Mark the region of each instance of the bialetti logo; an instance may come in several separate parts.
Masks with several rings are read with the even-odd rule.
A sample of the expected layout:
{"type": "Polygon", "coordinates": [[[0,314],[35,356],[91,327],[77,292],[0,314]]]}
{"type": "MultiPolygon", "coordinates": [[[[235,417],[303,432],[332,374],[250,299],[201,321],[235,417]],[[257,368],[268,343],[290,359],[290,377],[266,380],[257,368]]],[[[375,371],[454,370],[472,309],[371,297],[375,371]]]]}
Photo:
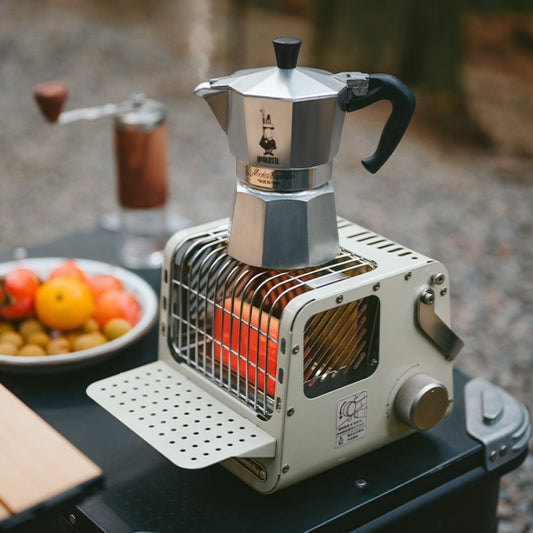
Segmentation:
{"type": "Polygon", "coordinates": [[[257,156],[257,163],[279,164],[279,159],[275,156],[274,152],[277,148],[275,139],[274,138],[274,126],[271,120],[270,114],[266,114],[264,109],[261,107],[262,121],[262,136],[259,142],[264,151],[263,155],[257,156]]]}

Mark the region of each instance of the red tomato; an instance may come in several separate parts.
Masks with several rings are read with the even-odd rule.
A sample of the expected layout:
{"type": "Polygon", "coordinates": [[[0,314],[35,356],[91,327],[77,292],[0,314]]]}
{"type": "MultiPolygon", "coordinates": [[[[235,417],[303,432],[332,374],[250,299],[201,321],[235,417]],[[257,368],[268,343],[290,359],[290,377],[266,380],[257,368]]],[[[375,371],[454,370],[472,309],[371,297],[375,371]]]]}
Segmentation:
{"type": "Polygon", "coordinates": [[[2,307],[0,310],[0,315],[4,318],[10,320],[15,320],[23,318],[30,316],[33,312],[34,304],[34,298],[23,298],[14,301],[11,303],[2,307]]]}
{"type": "Polygon", "coordinates": [[[103,293],[95,302],[95,309],[93,317],[102,329],[107,322],[113,318],[122,318],[126,320],[133,326],[137,323],[140,317],[140,306],[133,295],[125,291],[117,289],[112,289],[103,293]]]}
{"type": "Polygon", "coordinates": [[[83,271],[76,265],[75,261],[71,259],[67,259],[60,265],[50,272],[48,280],[58,277],[65,277],[77,279],[83,282],[86,282],[86,277],[83,271]]]}
{"type": "Polygon", "coordinates": [[[15,268],[7,273],[0,281],[3,296],[0,302],[0,316],[9,319],[20,319],[32,314],[33,310],[35,295],[40,285],[40,281],[36,274],[29,269],[21,268],[15,268]]]}
{"type": "Polygon", "coordinates": [[[118,279],[111,275],[104,274],[100,274],[87,279],[86,283],[93,296],[95,300],[99,297],[104,293],[110,290],[117,289],[122,289],[122,284],[118,279]]]}

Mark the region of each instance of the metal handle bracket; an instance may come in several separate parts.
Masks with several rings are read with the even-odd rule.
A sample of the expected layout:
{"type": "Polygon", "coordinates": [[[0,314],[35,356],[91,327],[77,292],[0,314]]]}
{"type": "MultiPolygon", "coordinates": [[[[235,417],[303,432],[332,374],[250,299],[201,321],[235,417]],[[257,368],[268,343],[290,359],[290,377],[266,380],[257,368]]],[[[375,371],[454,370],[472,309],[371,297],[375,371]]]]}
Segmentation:
{"type": "Polygon", "coordinates": [[[416,313],[417,322],[422,330],[439,348],[443,353],[446,359],[450,360],[454,360],[465,344],[436,313],[434,308],[435,296],[434,291],[428,287],[421,293],[417,302],[416,313]]]}

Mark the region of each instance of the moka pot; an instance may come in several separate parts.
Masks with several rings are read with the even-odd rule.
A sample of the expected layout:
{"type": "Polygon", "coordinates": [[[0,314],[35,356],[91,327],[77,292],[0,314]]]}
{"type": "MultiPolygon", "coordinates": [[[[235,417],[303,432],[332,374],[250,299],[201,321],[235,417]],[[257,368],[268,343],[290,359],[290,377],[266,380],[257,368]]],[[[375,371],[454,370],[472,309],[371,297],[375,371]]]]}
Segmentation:
{"type": "Polygon", "coordinates": [[[229,76],[214,79],[196,86],[195,92],[206,100],[227,135],[230,150],[237,160],[237,184],[227,253],[236,259],[253,266],[276,269],[291,269],[318,265],[334,258],[339,252],[335,203],[331,180],[333,159],[338,151],[345,114],[382,99],[391,101],[392,110],[374,154],[361,162],[373,174],[383,165],[397,146],[411,119],[414,109],[414,96],[402,82],[390,75],[347,72],[336,74],[321,70],[296,66],[301,40],[287,37],[273,40],[278,66],[238,71],[229,76]]]}

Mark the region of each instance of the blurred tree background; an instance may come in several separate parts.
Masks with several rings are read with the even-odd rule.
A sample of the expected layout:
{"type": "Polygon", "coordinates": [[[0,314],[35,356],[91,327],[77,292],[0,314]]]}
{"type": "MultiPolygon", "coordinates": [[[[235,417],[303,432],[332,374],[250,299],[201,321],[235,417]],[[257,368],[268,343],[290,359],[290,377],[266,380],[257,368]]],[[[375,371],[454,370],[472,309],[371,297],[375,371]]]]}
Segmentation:
{"type": "Polygon", "coordinates": [[[326,0],[316,0],[313,18],[315,33],[314,49],[318,65],[330,64],[333,69],[345,69],[349,64],[365,72],[381,72],[393,74],[410,86],[424,92],[427,97],[431,96],[432,107],[437,107],[443,111],[464,111],[461,69],[463,58],[463,39],[461,23],[462,0],[449,0],[445,2],[429,2],[425,0],[383,0],[379,2],[368,2],[364,0],[344,0],[333,2],[326,0]]]}

